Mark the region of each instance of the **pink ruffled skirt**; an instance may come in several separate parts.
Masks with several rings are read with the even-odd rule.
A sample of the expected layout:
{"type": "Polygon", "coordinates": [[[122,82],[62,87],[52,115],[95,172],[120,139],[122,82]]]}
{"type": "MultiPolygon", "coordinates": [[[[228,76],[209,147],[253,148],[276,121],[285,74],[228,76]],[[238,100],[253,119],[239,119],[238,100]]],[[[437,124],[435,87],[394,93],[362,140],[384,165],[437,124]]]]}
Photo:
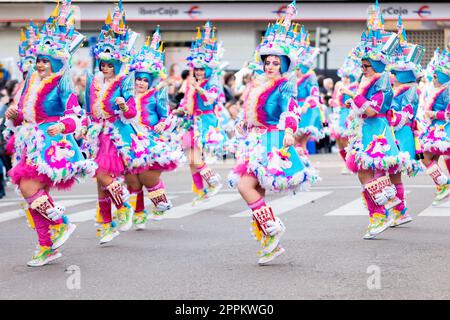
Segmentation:
{"type": "Polygon", "coordinates": [[[8,172],[8,174],[11,179],[12,183],[19,185],[22,179],[25,179],[37,181],[52,188],[60,190],[68,190],[72,188],[76,181],[76,179],[72,178],[66,181],[55,183],[46,175],[42,174],[38,172],[36,167],[32,165],[28,165],[25,160],[26,156],[24,155],[19,163],[8,172]]]}
{"type": "Polygon", "coordinates": [[[110,174],[114,176],[118,176],[123,175],[125,170],[125,166],[122,158],[119,152],[116,147],[112,141],[111,136],[103,133],[101,133],[99,137],[99,147],[97,155],[98,156],[94,159],[98,166],[96,173],[96,175],[99,173],[110,174]]]}

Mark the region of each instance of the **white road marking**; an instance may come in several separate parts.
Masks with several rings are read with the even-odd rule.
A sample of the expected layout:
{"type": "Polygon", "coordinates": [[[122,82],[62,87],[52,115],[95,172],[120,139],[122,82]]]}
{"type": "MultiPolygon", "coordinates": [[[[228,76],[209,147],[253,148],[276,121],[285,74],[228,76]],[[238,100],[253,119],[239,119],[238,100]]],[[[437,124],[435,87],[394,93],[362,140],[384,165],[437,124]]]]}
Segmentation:
{"type": "MultiPolygon", "coordinates": [[[[21,209],[17,209],[9,211],[0,214],[0,223],[3,222],[19,218],[19,217],[23,216],[23,210],[21,209]]],[[[68,207],[79,205],[85,203],[92,201],[93,200],[83,200],[77,199],[79,200],[67,200],[55,201],[56,203],[61,205],[67,208],[68,207]]]]}
{"type": "MultiPolygon", "coordinates": [[[[70,221],[75,223],[78,222],[83,222],[93,220],[91,221],[95,220],[96,212],[97,209],[95,204],[95,207],[90,209],[85,210],[80,212],[73,213],[68,215],[70,221]]],[[[147,197],[145,197],[144,200],[145,207],[147,208],[152,204],[150,199],[147,197]]],[[[169,196],[168,198],[171,200],[177,198],[177,196],[169,196]]],[[[112,206],[112,209],[115,210],[114,206],[112,206]]]]}
{"type": "Polygon", "coordinates": [[[242,198],[240,195],[235,193],[236,194],[219,194],[211,198],[211,199],[196,206],[192,206],[191,202],[175,207],[168,211],[163,217],[163,219],[177,219],[192,215],[203,211],[212,209],[216,207],[224,205],[230,202],[236,201],[242,198]]]}
{"type": "Polygon", "coordinates": [[[430,206],[420,213],[418,216],[425,217],[449,217],[450,215],[450,200],[447,201],[442,203],[436,206],[430,206]]]}
{"type": "MultiPolygon", "coordinates": [[[[327,192],[303,192],[298,194],[294,196],[286,196],[266,203],[271,206],[275,215],[280,215],[284,213],[288,212],[316,200],[326,196],[333,192],[327,192]]],[[[251,213],[249,209],[247,209],[229,217],[235,218],[250,217],[251,213]]]]}

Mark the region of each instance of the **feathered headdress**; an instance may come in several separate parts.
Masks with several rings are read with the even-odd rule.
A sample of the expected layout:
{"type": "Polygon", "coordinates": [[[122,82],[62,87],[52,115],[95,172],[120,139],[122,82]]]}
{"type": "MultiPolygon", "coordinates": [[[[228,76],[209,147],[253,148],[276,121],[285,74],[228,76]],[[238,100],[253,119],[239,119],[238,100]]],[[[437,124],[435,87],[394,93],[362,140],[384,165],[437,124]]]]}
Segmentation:
{"type": "Polygon", "coordinates": [[[203,27],[202,31],[200,27],[197,27],[197,34],[196,39],[192,42],[190,50],[190,54],[187,59],[189,67],[194,68],[203,68],[212,70],[208,73],[215,72],[218,70],[220,66],[223,53],[222,43],[217,41],[215,34],[216,27],[212,27],[211,22],[207,22],[203,27]]]}
{"type": "Polygon", "coordinates": [[[441,53],[437,47],[436,51],[436,54],[435,59],[433,63],[433,66],[434,70],[440,72],[444,74],[448,77],[450,77],[450,43],[448,43],[446,48],[443,49],[441,53]]]}
{"type": "Polygon", "coordinates": [[[425,70],[425,74],[429,81],[432,81],[433,75],[435,69],[435,65],[439,62],[437,62],[440,54],[440,52],[439,48],[436,48],[434,52],[433,56],[427,65],[426,69],[425,70]]]}
{"type": "Polygon", "coordinates": [[[312,47],[310,44],[310,36],[308,31],[306,31],[303,25],[301,28],[300,37],[300,41],[301,45],[304,49],[304,51],[300,53],[299,58],[299,64],[305,66],[309,69],[311,69],[315,68],[317,57],[320,53],[320,49],[316,47],[312,47]]]}
{"type": "Polygon", "coordinates": [[[361,38],[360,47],[363,53],[363,59],[369,59],[382,62],[385,65],[389,63],[389,57],[392,55],[399,44],[399,38],[397,34],[392,32],[386,32],[384,29],[384,19],[382,15],[381,10],[378,4],[378,0],[376,0],[375,5],[369,7],[368,11],[369,17],[367,24],[367,29],[362,33],[361,38]]]}
{"type": "Polygon", "coordinates": [[[139,52],[134,57],[130,69],[137,72],[143,72],[151,74],[154,79],[165,79],[167,76],[167,71],[164,65],[165,53],[164,55],[163,43],[161,38],[159,26],[158,26],[152,37],[150,42],[150,37],[148,37],[146,42],[139,52]]]}
{"type": "Polygon", "coordinates": [[[98,37],[98,41],[94,49],[94,55],[96,59],[97,68],[101,60],[112,62],[115,66],[115,74],[124,71],[131,61],[133,54],[133,48],[139,34],[131,30],[126,24],[125,14],[121,0],[115,6],[112,18],[109,10],[107,17],[98,37]]]}
{"type": "Polygon", "coordinates": [[[425,52],[425,48],[423,46],[410,43],[407,42],[407,35],[402,22],[401,16],[399,16],[397,25],[398,31],[398,35],[400,42],[399,46],[396,49],[391,57],[391,63],[389,67],[391,70],[398,71],[412,71],[416,79],[421,75],[422,69],[420,63],[423,56],[425,52]]]}
{"type": "Polygon", "coordinates": [[[291,23],[293,18],[297,13],[296,2],[295,0],[287,7],[285,15],[274,23],[269,23],[269,24],[263,37],[255,52],[255,62],[261,66],[263,63],[263,57],[270,55],[274,55],[287,57],[289,59],[288,64],[283,71],[284,73],[293,71],[298,65],[300,54],[306,50],[302,45],[302,34],[298,31],[299,25],[291,23]]]}
{"type": "Polygon", "coordinates": [[[30,22],[28,27],[21,29],[20,36],[19,51],[19,55],[20,59],[18,63],[19,70],[23,73],[28,71],[34,66],[36,58],[33,52],[33,47],[37,40],[39,30],[38,26],[34,25],[33,22],[30,22]]]}
{"type": "Polygon", "coordinates": [[[58,3],[53,11],[42,27],[38,36],[38,39],[33,46],[32,51],[34,55],[41,55],[45,56],[51,60],[54,72],[56,72],[64,65],[68,64],[72,55],[81,45],[85,38],[82,34],[75,30],[74,22],[74,13],[71,4],[71,0],[63,0],[61,5],[58,3]]]}

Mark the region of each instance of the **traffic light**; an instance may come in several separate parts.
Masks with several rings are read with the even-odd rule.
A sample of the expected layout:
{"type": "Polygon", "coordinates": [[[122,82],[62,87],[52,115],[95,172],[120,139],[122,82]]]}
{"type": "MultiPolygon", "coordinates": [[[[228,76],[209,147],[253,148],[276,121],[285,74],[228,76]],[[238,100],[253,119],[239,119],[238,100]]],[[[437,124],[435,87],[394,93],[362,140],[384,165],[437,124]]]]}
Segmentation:
{"type": "Polygon", "coordinates": [[[319,48],[321,53],[326,53],[330,51],[329,45],[330,41],[330,37],[331,30],[328,28],[321,27],[317,27],[316,32],[316,47],[318,47],[319,48]]]}

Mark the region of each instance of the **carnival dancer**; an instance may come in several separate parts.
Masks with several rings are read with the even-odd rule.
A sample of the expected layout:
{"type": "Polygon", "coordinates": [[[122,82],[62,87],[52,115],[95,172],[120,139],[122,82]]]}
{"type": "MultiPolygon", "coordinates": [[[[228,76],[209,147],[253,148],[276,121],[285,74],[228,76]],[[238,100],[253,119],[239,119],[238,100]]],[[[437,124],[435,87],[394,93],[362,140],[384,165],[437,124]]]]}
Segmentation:
{"type": "Polygon", "coordinates": [[[197,36],[191,47],[190,55],[187,59],[191,74],[190,73],[185,95],[176,114],[184,116],[184,127],[187,131],[183,138],[184,149],[188,150],[190,167],[193,183],[193,191],[196,195],[192,204],[195,205],[217,194],[222,187],[220,175],[214,172],[205,162],[205,154],[219,154],[223,152],[226,139],[226,134],[220,127],[218,116],[220,85],[217,75],[222,55],[222,46],[215,36],[215,29],[208,21],[201,31],[198,26],[197,36]],[[203,185],[205,180],[207,186],[203,185]]]}
{"type": "MultiPolygon", "coordinates": [[[[423,151],[419,139],[420,134],[417,118],[417,113],[419,105],[419,96],[418,92],[417,79],[422,76],[422,69],[420,63],[425,51],[424,47],[407,42],[407,36],[403,26],[401,16],[398,17],[398,35],[400,40],[400,44],[393,55],[389,69],[394,76],[393,91],[392,109],[387,111],[387,117],[394,130],[397,144],[401,152],[407,152],[408,156],[405,173],[412,177],[418,173],[421,167],[420,159],[423,159],[423,151]]],[[[398,198],[401,202],[391,209],[392,226],[398,226],[412,221],[412,217],[408,214],[405,199],[405,189],[402,180],[401,171],[394,174],[390,174],[391,181],[395,187],[398,198]]]]}
{"type": "Polygon", "coordinates": [[[64,215],[66,209],[54,201],[49,193],[51,189],[69,190],[77,179],[94,173],[96,166],[91,160],[85,160],[72,135],[79,126],[77,114],[80,108],[71,83],[69,62],[72,55],[84,40],[84,36],[74,29],[74,18],[70,1],[63,1],[62,5],[56,7],[41,29],[39,36],[33,44],[31,51],[36,58],[36,70],[28,74],[18,105],[11,106],[7,111],[7,118],[13,120],[15,127],[15,165],[9,172],[12,182],[17,185],[28,204],[39,242],[38,249],[27,265],[32,266],[41,266],[62,256],[56,249],[66,241],[75,228],[64,215]],[[55,232],[60,233],[56,239],[55,232]]]}
{"type": "MultiPolygon", "coordinates": [[[[19,57],[18,67],[22,74],[23,80],[19,84],[15,95],[14,95],[12,104],[16,106],[18,105],[26,82],[27,75],[35,70],[36,57],[34,53],[33,45],[36,43],[39,32],[39,27],[32,22],[25,28],[21,29],[20,35],[19,52],[19,57]]],[[[66,216],[62,220],[50,225],[50,236],[53,243],[52,247],[55,249],[59,248],[68,238],[75,229],[77,225],[70,223],[66,216]]],[[[12,120],[6,120],[6,128],[3,134],[7,141],[6,152],[11,156],[13,167],[16,163],[19,157],[14,156],[15,150],[14,146],[15,142],[14,134],[16,129],[12,120]]],[[[27,219],[27,223],[30,228],[35,230],[35,223],[29,209],[26,201],[24,199],[24,202],[19,204],[23,211],[27,219]]],[[[20,189],[16,189],[18,193],[21,197],[20,189]]]]}
{"type": "MultiPolygon", "coordinates": [[[[332,97],[330,101],[330,106],[333,110],[331,117],[330,130],[331,137],[336,140],[336,143],[339,149],[338,151],[345,163],[346,159],[346,149],[348,145],[348,139],[350,132],[348,127],[350,112],[350,105],[345,103],[351,98],[349,96],[341,93],[341,88],[346,88],[355,93],[358,87],[361,74],[361,67],[360,52],[357,48],[353,48],[349,54],[345,59],[343,64],[337,73],[342,80],[336,83],[332,97]]],[[[342,169],[341,174],[349,174],[350,172],[345,164],[343,171],[342,169]]]]}
{"type": "Polygon", "coordinates": [[[244,120],[237,124],[236,134],[240,136],[243,141],[240,145],[236,167],[229,173],[229,184],[233,187],[237,187],[242,197],[252,211],[253,219],[251,223],[252,233],[261,245],[259,264],[265,264],[284,252],[284,248],[280,245],[280,240],[285,230],[283,222],[275,216],[271,207],[267,205],[264,199],[266,191],[296,191],[308,185],[312,181],[313,177],[301,160],[294,147],[295,140],[294,135],[298,125],[298,115],[295,111],[296,107],[296,90],[294,71],[301,46],[297,25],[292,25],[291,20],[296,13],[295,1],[288,6],[285,17],[273,24],[270,24],[260,44],[256,49],[256,62],[260,63],[263,73],[257,76],[249,85],[243,95],[244,120]]]}
{"type": "Polygon", "coordinates": [[[121,179],[125,172],[125,168],[130,169],[142,167],[145,163],[145,159],[139,156],[141,143],[133,124],[137,122],[137,114],[134,96],[134,80],[133,75],[129,73],[129,65],[131,61],[133,47],[138,35],[126,26],[125,14],[120,0],[115,7],[112,18],[109,11],[94,50],[97,72],[94,76],[88,75],[86,90],[86,111],[89,125],[83,146],[84,151],[99,165],[96,172],[99,210],[101,218],[97,232],[101,244],[109,242],[120,233],[117,228],[121,231],[126,231],[131,228],[134,209],[128,202],[129,194],[121,179]],[[112,221],[111,203],[117,208],[117,225],[112,221]]]}
{"type": "MultiPolygon", "coordinates": [[[[19,82],[17,90],[13,98],[11,105],[17,106],[19,102],[26,80],[28,73],[34,71],[35,67],[36,58],[32,50],[37,38],[39,31],[39,27],[33,23],[31,21],[28,26],[20,30],[19,56],[18,67],[24,80],[19,82]]],[[[14,154],[15,152],[14,148],[15,140],[14,135],[16,128],[12,120],[5,120],[5,127],[6,127],[2,133],[6,142],[5,149],[6,153],[11,157],[12,166],[15,166],[16,158],[14,154]]],[[[26,201],[24,200],[20,205],[27,218],[27,224],[34,230],[34,224],[26,201]]],[[[52,232],[52,237],[57,235],[57,232],[52,232]]],[[[55,229],[55,225],[51,225],[51,228],[55,229]]],[[[21,197],[19,189],[16,190],[21,197]]],[[[65,234],[63,232],[59,235],[65,234]]]]}
{"type": "Polygon", "coordinates": [[[450,156],[450,60],[450,44],[441,52],[439,52],[433,66],[434,71],[433,76],[433,81],[434,87],[431,91],[426,103],[425,110],[425,115],[429,123],[422,137],[424,152],[424,157],[423,162],[426,167],[426,172],[433,180],[437,189],[433,205],[437,205],[443,200],[448,198],[450,192],[449,187],[449,179],[438,163],[440,156],[450,156]]]}
{"type": "MultiPolygon", "coordinates": [[[[405,169],[410,155],[406,152],[401,152],[396,145],[394,133],[387,119],[387,114],[391,107],[393,95],[389,73],[385,71],[389,58],[398,45],[399,41],[397,34],[384,31],[383,19],[378,2],[370,9],[370,17],[367,30],[362,34],[360,46],[363,53],[362,60],[362,78],[356,94],[345,88],[341,89],[342,94],[349,94],[353,114],[350,126],[352,131],[347,152],[347,164],[358,176],[363,188],[362,196],[369,213],[370,221],[364,239],[372,239],[388,228],[387,213],[385,206],[390,199],[395,199],[396,191],[389,178],[385,175],[400,172],[405,169]]],[[[398,204],[398,200],[390,205],[398,204]]]]}
{"type": "Polygon", "coordinates": [[[171,127],[171,118],[169,112],[167,86],[164,81],[167,77],[167,71],[164,65],[164,51],[158,26],[152,37],[151,42],[149,37],[138,54],[134,58],[130,69],[135,72],[136,105],[139,116],[139,122],[137,126],[139,140],[142,144],[138,156],[146,158],[145,166],[127,172],[125,179],[131,196],[130,203],[134,205],[135,213],[133,217],[133,224],[137,230],[144,229],[148,217],[144,204],[143,185],[147,189],[149,197],[153,204],[151,219],[157,220],[173,206],[166,196],[164,183],[160,178],[162,172],[173,170],[183,161],[184,155],[179,142],[170,140],[170,134],[165,131],[171,127]]]}
{"type": "Polygon", "coordinates": [[[309,34],[302,25],[300,35],[302,45],[304,49],[299,57],[300,60],[296,71],[297,79],[297,98],[301,120],[296,135],[297,149],[300,155],[308,155],[306,147],[307,141],[311,139],[317,141],[325,137],[325,128],[327,121],[324,115],[323,104],[322,104],[316,75],[314,70],[316,59],[320,49],[310,46],[309,34]]]}

